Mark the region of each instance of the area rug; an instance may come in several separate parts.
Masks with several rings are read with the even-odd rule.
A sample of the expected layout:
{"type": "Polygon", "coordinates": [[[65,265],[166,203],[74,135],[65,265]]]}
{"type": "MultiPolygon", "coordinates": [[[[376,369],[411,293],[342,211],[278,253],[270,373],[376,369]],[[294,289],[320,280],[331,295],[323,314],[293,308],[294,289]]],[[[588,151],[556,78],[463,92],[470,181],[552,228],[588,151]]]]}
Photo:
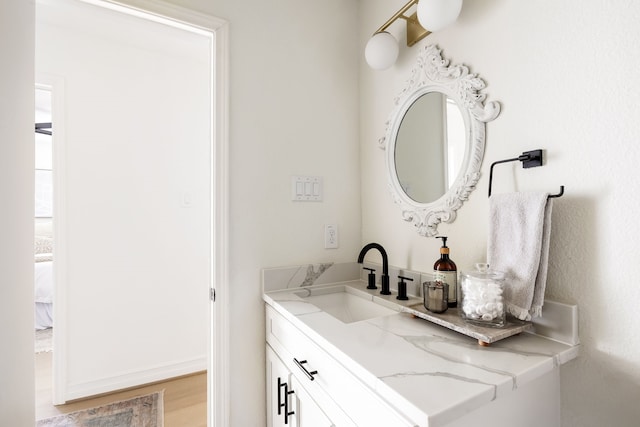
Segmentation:
{"type": "Polygon", "coordinates": [[[52,352],[52,337],[53,329],[51,328],[40,330],[35,330],[35,352],[36,354],[44,352],[52,352]]]}
{"type": "Polygon", "coordinates": [[[44,419],[37,422],[37,427],[163,427],[163,391],[151,394],[137,397],[128,400],[112,403],[107,405],[44,419]]]}

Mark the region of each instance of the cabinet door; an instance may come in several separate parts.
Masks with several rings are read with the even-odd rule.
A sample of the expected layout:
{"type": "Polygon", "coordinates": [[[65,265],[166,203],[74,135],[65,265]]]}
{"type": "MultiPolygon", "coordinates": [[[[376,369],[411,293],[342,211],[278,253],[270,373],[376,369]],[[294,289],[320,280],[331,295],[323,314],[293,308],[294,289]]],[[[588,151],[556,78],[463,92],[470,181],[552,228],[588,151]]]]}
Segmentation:
{"type": "Polygon", "coordinates": [[[335,426],[319,406],[302,386],[300,382],[294,377],[291,380],[295,397],[295,405],[296,419],[298,423],[298,427],[333,427],[335,426]]]}
{"type": "Polygon", "coordinates": [[[267,427],[298,427],[296,416],[296,404],[292,389],[290,372],[268,344],[266,347],[266,367],[267,399],[267,427]]]}

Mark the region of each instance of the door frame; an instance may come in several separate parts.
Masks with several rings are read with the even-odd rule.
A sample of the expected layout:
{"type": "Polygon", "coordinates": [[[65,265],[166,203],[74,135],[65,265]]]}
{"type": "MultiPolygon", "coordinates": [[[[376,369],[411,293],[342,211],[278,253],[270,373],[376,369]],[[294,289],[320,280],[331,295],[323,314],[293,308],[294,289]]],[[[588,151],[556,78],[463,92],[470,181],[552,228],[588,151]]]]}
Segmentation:
{"type": "MultiPolygon", "coordinates": [[[[158,0],[79,0],[87,3],[152,20],[205,35],[211,39],[211,84],[210,88],[211,110],[211,167],[210,186],[211,190],[210,257],[209,289],[202,295],[210,295],[207,376],[207,422],[210,427],[225,427],[229,425],[229,332],[228,309],[229,305],[228,288],[228,195],[229,95],[229,26],[228,21],[158,0]]],[[[64,378],[65,338],[58,335],[54,343],[53,371],[54,375],[54,404],[64,400],[64,390],[56,386],[56,379],[64,378]]],[[[37,81],[52,87],[54,95],[58,92],[58,102],[64,94],[64,81],[58,78],[50,79],[45,77],[44,81],[37,81]]],[[[58,216],[59,221],[54,219],[54,232],[64,233],[64,218],[58,216]]],[[[59,174],[54,180],[54,186],[59,185],[64,188],[64,174],[59,174]]],[[[62,304],[59,308],[63,313],[64,298],[57,294],[55,305],[62,304]]],[[[55,208],[58,213],[64,202],[64,195],[55,208]]],[[[58,142],[64,141],[64,136],[58,133],[58,142]]],[[[53,110],[55,116],[56,101],[54,97],[53,110]]],[[[56,316],[54,311],[55,322],[64,316],[56,316]]],[[[64,278],[56,273],[55,280],[64,278]]],[[[56,128],[56,132],[63,131],[61,126],[56,128]]],[[[64,274],[64,264],[59,271],[64,274]]],[[[59,170],[64,165],[56,164],[59,170]]]]}

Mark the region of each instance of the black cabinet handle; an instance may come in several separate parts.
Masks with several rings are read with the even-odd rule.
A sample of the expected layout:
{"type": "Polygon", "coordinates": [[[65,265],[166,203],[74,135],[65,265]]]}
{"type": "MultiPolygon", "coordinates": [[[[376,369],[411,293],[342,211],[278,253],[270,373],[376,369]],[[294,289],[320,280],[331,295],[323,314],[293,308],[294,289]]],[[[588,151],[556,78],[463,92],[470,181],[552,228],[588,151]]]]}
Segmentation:
{"type": "MultiPolygon", "coordinates": [[[[278,396],[277,400],[278,404],[278,415],[281,415],[281,410],[286,404],[287,403],[282,403],[281,390],[282,387],[285,387],[285,392],[286,390],[287,384],[282,382],[280,377],[278,377],[278,396]]],[[[285,396],[285,401],[286,399],[286,394],[285,396]]]]}
{"type": "Polygon", "coordinates": [[[285,425],[289,424],[288,423],[288,417],[295,414],[295,411],[288,411],[288,402],[289,400],[288,395],[293,394],[295,390],[288,391],[287,386],[285,383],[285,409],[284,417],[285,425]]]}
{"type": "Polygon", "coordinates": [[[294,393],[294,390],[289,391],[287,383],[282,381],[280,377],[278,377],[278,415],[283,415],[284,419],[285,425],[288,425],[288,417],[296,413],[293,411],[289,411],[288,403],[289,399],[288,396],[294,393]],[[281,389],[284,388],[284,392],[285,393],[281,394],[281,389]],[[281,410],[284,409],[284,412],[281,410]]]}
{"type": "Polygon", "coordinates": [[[315,370],[310,372],[302,365],[307,363],[307,360],[298,361],[295,357],[294,359],[293,359],[297,366],[306,374],[308,378],[312,381],[316,378],[313,376],[318,374],[317,370],[315,370]]]}

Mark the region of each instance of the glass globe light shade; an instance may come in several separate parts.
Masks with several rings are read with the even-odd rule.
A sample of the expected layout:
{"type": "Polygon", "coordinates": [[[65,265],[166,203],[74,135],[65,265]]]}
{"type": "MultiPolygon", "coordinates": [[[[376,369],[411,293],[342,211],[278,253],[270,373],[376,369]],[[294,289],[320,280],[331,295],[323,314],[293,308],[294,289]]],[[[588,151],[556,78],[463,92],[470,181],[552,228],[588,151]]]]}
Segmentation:
{"type": "Polygon", "coordinates": [[[398,42],[393,35],[387,32],[381,32],[373,35],[365,47],[365,57],[366,61],[371,68],[377,70],[387,69],[395,63],[399,53],[399,47],[398,42]]]}
{"type": "Polygon", "coordinates": [[[417,7],[417,16],[418,20],[423,27],[429,31],[434,32],[444,28],[454,22],[457,18],[461,10],[463,0],[420,0],[417,7]]]}

